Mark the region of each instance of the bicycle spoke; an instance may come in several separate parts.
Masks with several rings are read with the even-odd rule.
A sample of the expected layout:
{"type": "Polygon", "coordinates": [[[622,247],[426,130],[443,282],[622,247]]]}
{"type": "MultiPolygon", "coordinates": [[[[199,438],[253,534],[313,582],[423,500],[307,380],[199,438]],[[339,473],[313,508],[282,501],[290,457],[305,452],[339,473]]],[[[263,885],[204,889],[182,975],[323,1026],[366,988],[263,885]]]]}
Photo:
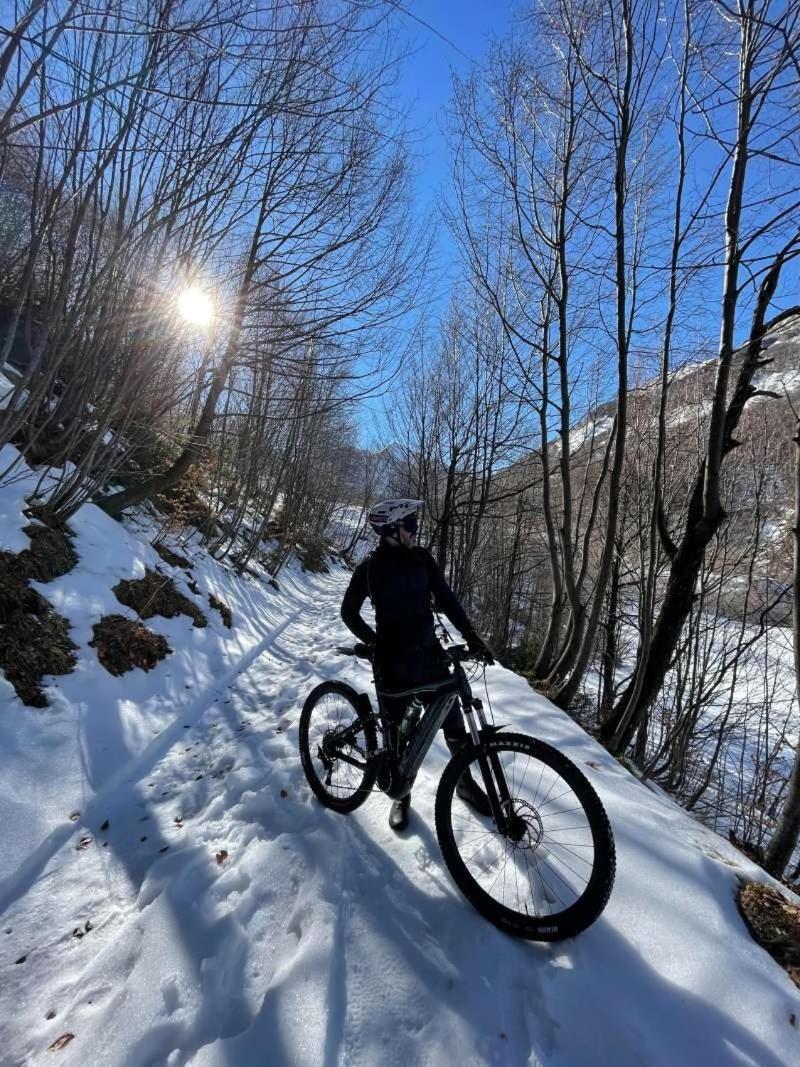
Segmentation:
{"type": "MultiPolygon", "coordinates": [[[[533,918],[557,914],[571,906],[584,892],[595,864],[595,850],[592,840],[581,840],[582,833],[592,834],[588,821],[576,824],[573,813],[585,811],[573,789],[549,763],[523,752],[527,759],[518,766],[516,749],[496,752],[500,773],[505,776],[512,805],[509,829],[504,834],[492,823],[461,810],[449,810],[452,830],[463,864],[489,897],[513,911],[533,918]],[[577,803],[559,807],[569,797],[577,803]]],[[[480,776],[477,755],[470,770],[480,776]]]]}
{"type": "Polygon", "coordinates": [[[548,941],[575,935],[592,923],[604,908],[613,884],[615,860],[613,839],[602,804],[581,769],[544,742],[518,734],[497,733],[482,739],[481,744],[450,765],[437,795],[436,810],[437,830],[444,858],[459,888],[485,917],[510,934],[548,941]],[[471,814],[457,799],[456,786],[464,773],[482,780],[481,761],[487,766],[503,807],[491,820],[471,814]]]}
{"type": "MultiPolygon", "coordinates": [[[[534,855],[533,862],[538,875],[543,885],[552,895],[560,903],[564,906],[564,902],[553,887],[547,882],[542,874],[536,857],[534,855]]],[[[553,914],[551,907],[550,914],[553,914]]]]}
{"type": "Polygon", "coordinates": [[[363,780],[365,769],[358,768],[345,760],[337,758],[337,752],[348,756],[365,758],[364,729],[350,702],[337,693],[326,693],[314,708],[308,731],[308,742],[315,774],[322,785],[332,796],[344,800],[357,793],[363,780]],[[357,727],[347,740],[337,741],[337,735],[350,730],[357,727]],[[329,746],[326,750],[326,740],[329,746]]]}

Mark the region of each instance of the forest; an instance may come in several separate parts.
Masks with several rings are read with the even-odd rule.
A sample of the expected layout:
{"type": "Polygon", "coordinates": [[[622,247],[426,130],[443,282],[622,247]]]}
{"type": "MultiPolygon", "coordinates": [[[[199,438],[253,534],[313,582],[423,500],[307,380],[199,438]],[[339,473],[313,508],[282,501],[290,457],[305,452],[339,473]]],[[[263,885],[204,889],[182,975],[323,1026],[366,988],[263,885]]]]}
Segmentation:
{"type": "MultiPolygon", "coordinates": [[[[434,220],[415,207],[412,125],[393,95],[400,63],[392,5],[378,0],[136,0],[32,0],[3,5],[0,60],[0,437],[42,475],[29,509],[34,521],[58,530],[89,500],[116,518],[133,507],[156,507],[164,536],[195,526],[215,556],[242,574],[256,558],[277,578],[292,554],[319,568],[331,546],[351,562],[363,548],[369,502],[394,494],[425,500],[421,537],[500,658],[594,734],[639,777],[667,790],[778,876],[799,879],[800,789],[800,226],[800,3],[774,0],[557,0],[525,9],[464,76],[454,76],[447,128],[451,179],[434,220]],[[457,270],[439,304],[428,299],[436,274],[431,233],[439,227],[457,254],[457,270]],[[376,403],[384,414],[367,434],[376,403]]],[[[15,462],[0,470],[0,483],[15,479],[15,462]]]]}

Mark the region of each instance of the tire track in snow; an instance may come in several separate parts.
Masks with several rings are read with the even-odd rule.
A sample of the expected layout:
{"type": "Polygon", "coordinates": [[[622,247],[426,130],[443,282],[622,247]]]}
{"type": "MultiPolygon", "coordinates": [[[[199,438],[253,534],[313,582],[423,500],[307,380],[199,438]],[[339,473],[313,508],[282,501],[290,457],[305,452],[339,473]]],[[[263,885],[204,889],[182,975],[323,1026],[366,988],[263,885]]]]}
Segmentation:
{"type": "Polygon", "coordinates": [[[234,679],[250,667],[307,609],[299,608],[285,619],[222,677],[212,690],[187,707],[180,709],[180,719],[165,729],[138,755],[121,767],[87,805],[82,815],[82,826],[66,825],[52,832],[11,877],[0,881],[0,917],[17,898],[28,890],[48,862],[72,837],[93,825],[98,813],[121,788],[145,776],[183,734],[185,721],[194,726],[234,679]]]}
{"type": "MultiPolygon", "coordinates": [[[[160,867],[165,881],[173,880],[180,897],[180,868],[196,866],[197,858],[207,867],[208,850],[182,848],[178,839],[189,823],[175,829],[173,817],[159,818],[159,808],[179,801],[187,818],[198,819],[195,838],[207,846],[221,833],[231,808],[241,804],[252,783],[233,784],[235,762],[224,753],[242,742],[240,720],[242,701],[230,697],[227,728],[206,731],[202,744],[204,771],[198,771],[199,755],[189,751],[202,743],[183,744],[197,733],[208,710],[221,721],[226,707],[221,701],[227,685],[234,692],[249,669],[258,664],[258,703],[271,713],[269,721],[251,733],[263,739],[275,726],[270,706],[273,701],[282,707],[294,702],[298,687],[308,680],[311,663],[288,675],[282,665],[277,684],[265,685],[266,670],[258,661],[293,626],[308,634],[307,617],[320,623],[321,610],[316,606],[295,610],[217,683],[213,690],[188,709],[137,758],[129,762],[86,808],[80,826],[94,829],[112,813],[109,838],[120,832],[126,807],[133,810],[129,823],[142,818],[150,851],[164,839],[159,851],[172,850],[170,855],[128,856],[121,864],[113,854],[96,849],[76,855],[66,847],[81,830],[69,825],[64,833],[51,835],[26,866],[7,895],[13,899],[28,889],[28,895],[5,918],[16,927],[28,921],[33,939],[49,900],[82,896],[95,916],[102,910],[107,918],[95,921],[91,935],[68,948],[84,950],[77,974],[73,958],[64,966],[63,922],[57,925],[49,942],[36,953],[41,971],[44,956],[49,956],[47,991],[40,989],[37,1001],[58,1003],[58,1020],[65,1020],[88,1003],[96,1013],[104,1004],[111,1009],[140,960],[146,912],[165,888],[147,884],[150,874],[160,867]],[[216,796],[205,794],[208,781],[216,778],[222,786],[216,796]],[[217,815],[206,824],[203,808],[216,805],[217,815]],[[91,959],[85,960],[90,944],[96,946],[91,959]],[[169,795],[159,805],[161,792],[169,795]],[[176,767],[187,772],[176,776],[176,767]]],[[[297,763],[287,738],[278,736],[278,753],[270,740],[266,740],[260,784],[279,790],[272,763],[276,756],[297,763]]],[[[243,912],[247,912],[245,879],[238,882],[231,865],[220,872],[228,881],[231,896],[240,895],[243,912]]],[[[263,814],[249,812],[246,817],[265,842],[285,831],[269,834],[263,830],[263,814]]],[[[64,1049],[64,1063],[83,1058],[76,1040],[74,1050],[64,1049]]],[[[31,1055],[48,1046],[35,1039],[23,1042],[31,1055]]],[[[165,983],[165,1000],[176,1001],[175,984],[165,983]]],[[[166,1023],[159,1030],[163,1039],[179,1031],[166,1023]]],[[[234,1030],[244,1028],[254,1013],[248,1009],[234,1030]]],[[[256,905],[246,917],[249,924],[260,909],[256,905]]],[[[27,1027],[20,1020],[14,1029],[23,1034],[27,1027]]],[[[74,1029],[85,1028],[91,1022],[85,1017],[74,1029]]],[[[148,1051],[144,1047],[138,1051],[147,1062],[148,1051]]],[[[216,1036],[206,1032],[199,1044],[216,1036]]],[[[277,775],[290,783],[293,775],[277,775]]],[[[203,888],[208,892],[214,883],[210,881],[203,888]]],[[[4,1047],[15,1044],[11,1035],[4,1047]]],[[[66,1022],[50,1023],[63,1029],[66,1022]]],[[[42,1030],[40,1017],[34,1030],[42,1030]]]]}

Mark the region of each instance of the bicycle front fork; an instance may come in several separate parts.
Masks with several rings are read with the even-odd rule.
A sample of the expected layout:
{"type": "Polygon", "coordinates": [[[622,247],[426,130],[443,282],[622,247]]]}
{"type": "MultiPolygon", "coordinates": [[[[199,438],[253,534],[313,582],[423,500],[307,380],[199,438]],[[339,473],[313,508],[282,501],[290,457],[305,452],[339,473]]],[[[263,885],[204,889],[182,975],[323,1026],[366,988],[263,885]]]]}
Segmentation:
{"type": "Polygon", "coordinates": [[[495,727],[488,725],[480,699],[471,699],[465,706],[465,715],[471,738],[478,751],[478,761],[481,771],[485,790],[490,803],[493,818],[500,833],[508,833],[514,816],[513,803],[503,767],[497,753],[490,751],[487,755],[483,745],[483,739],[495,731],[495,727]]]}

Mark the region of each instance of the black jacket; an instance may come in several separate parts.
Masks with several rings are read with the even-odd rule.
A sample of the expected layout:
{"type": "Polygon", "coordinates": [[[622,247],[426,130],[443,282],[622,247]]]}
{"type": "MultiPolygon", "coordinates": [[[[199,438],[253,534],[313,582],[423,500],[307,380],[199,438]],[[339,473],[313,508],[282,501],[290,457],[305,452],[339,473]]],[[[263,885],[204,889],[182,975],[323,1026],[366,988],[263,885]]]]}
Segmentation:
{"type": "Polygon", "coordinates": [[[434,628],[432,601],[466,638],[474,632],[464,611],[429,552],[419,547],[410,549],[381,542],[372,554],[359,565],[354,572],[342,603],[341,614],[343,621],[360,641],[376,644],[376,650],[380,659],[417,648],[429,648],[437,645],[434,628]],[[372,601],[375,612],[377,635],[361,616],[360,609],[368,595],[372,601]]]}

